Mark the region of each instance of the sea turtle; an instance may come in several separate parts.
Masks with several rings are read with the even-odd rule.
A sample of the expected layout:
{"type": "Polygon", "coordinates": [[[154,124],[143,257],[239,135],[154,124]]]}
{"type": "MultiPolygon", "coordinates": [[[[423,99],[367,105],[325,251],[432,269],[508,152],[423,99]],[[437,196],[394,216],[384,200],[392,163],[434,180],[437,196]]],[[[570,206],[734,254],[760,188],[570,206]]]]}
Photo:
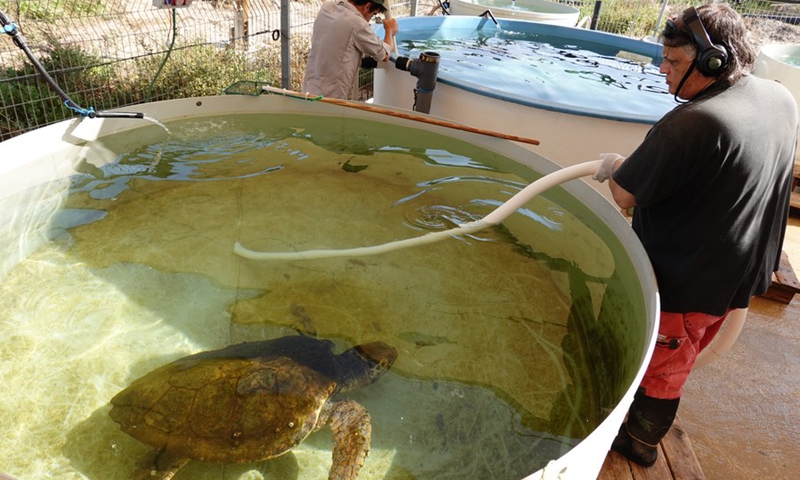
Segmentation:
{"type": "Polygon", "coordinates": [[[143,376],[112,398],[110,416],[125,433],[155,448],[139,462],[134,478],[168,480],[191,459],[210,462],[239,463],[269,459],[290,451],[313,431],[330,424],[334,436],[333,459],[328,479],[356,479],[368,453],[371,436],[370,416],[364,407],[352,400],[332,400],[337,394],[370,384],[387,371],[397,357],[397,349],[382,342],[368,343],[354,347],[340,354],[334,354],[333,342],[306,336],[290,336],[272,340],[243,343],[178,359],[143,376]]]}

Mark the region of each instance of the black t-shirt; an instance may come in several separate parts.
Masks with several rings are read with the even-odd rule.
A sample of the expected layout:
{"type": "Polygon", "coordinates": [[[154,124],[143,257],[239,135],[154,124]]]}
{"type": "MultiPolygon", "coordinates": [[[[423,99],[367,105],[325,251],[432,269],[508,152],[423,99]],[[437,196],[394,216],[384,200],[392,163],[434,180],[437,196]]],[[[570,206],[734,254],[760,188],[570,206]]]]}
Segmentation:
{"type": "Polygon", "coordinates": [[[752,296],[764,292],[769,287],[772,273],[778,266],[787,221],[793,164],[798,128],[798,116],[795,102],[789,91],[774,81],[748,76],[728,88],[713,86],[699,97],[674,109],[653,126],[643,142],[614,173],[614,180],[636,198],[633,227],[647,251],[655,272],[661,296],[662,310],[681,313],[694,312],[722,315],[729,308],[746,308],[752,296]]]}

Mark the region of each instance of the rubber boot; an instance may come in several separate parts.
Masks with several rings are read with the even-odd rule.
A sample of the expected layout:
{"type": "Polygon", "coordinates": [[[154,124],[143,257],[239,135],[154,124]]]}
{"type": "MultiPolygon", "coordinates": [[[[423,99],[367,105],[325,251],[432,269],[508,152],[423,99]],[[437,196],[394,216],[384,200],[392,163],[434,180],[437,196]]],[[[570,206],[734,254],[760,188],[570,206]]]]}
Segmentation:
{"type": "Polygon", "coordinates": [[[657,445],[669,430],[675,418],[680,398],[666,400],[646,396],[641,388],[635,395],[626,420],[621,426],[617,436],[612,444],[611,449],[619,453],[637,464],[647,467],[654,465],[658,455],[657,445]]]}

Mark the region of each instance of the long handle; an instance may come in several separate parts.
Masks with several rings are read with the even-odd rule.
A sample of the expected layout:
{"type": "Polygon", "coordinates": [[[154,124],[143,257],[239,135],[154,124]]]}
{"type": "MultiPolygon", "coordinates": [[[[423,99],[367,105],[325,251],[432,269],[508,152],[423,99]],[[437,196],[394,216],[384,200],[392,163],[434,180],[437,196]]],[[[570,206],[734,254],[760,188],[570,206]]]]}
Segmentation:
{"type": "Polygon", "coordinates": [[[242,257],[255,260],[301,260],[346,257],[356,257],[376,255],[414,246],[432,243],[449,238],[473,233],[501,222],[530,200],[541,193],[555,186],[570,180],[593,174],[600,165],[601,160],[596,160],[570,166],[549,174],[533,182],[497,208],[481,220],[462,224],[455,228],[445,231],[429,233],[423,236],[391,242],[375,246],[340,249],[312,250],[293,252],[259,252],[251,250],[236,242],[234,246],[234,253],[242,257]]]}
{"type": "Polygon", "coordinates": [[[400,112],[360,102],[355,102],[319,96],[314,96],[293,91],[265,85],[261,87],[263,91],[309,101],[315,101],[332,104],[410,120],[483,135],[535,145],[541,144],[538,140],[481,129],[457,123],[442,120],[431,117],[400,112]]]}

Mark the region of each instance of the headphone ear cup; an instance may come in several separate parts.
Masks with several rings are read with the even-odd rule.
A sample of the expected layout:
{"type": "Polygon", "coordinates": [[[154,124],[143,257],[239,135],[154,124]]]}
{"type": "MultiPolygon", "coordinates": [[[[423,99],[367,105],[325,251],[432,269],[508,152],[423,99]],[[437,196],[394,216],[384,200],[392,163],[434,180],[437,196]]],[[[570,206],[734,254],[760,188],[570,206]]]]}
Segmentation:
{"type": "Polygon", "coordinates": [[[702,75],[710,77],[718,75],[728,64],[728,56],[726,50],[722,47],[718,45],[712,45],[698,52],[696,65],[698,70],[702,75]]]}
{"type": "Polygon", "coordinates": [[[723,45],[718,44],[714,44],[703,24],[695,7],[689,7],[684,11],[683,16],[685,23],[690,29],[694,43],[697,49],[697,55],[695,63],[697,70],[703,75],[709,77],[714,77],[719,75],[728,65],[728,54],[723,45]]]}

